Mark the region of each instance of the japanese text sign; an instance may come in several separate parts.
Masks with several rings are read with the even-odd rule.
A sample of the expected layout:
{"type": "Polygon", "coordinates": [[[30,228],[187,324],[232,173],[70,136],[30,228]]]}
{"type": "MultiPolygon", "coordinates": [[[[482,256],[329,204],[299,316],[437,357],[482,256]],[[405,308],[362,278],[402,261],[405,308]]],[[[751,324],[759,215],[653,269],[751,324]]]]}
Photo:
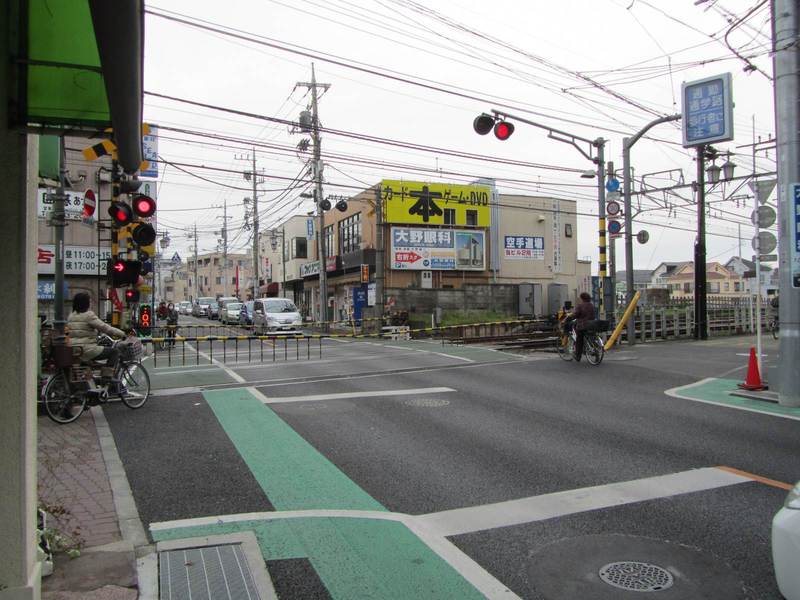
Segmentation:
{"type": "Polygon", "coordinates": [[[789,186],[790,190],[790,201],[793,208],[793,218],[791,221],[791,229],[790,238],[791,242],[790,253],[790,271],[792,287],[796,288],[800,287],[800,183],[796,183],[789,186]]]}
{"type": "Polygon", "coordinates": [[[441,229],[426,229],[393,227],[391,242],[391,268],[397,270],[485,270],[485,235],[484,231],[441,229]]]}
{"type": "Polygon", "coordinates": [[[536,236],[504,236],[504,255],[506,259],[517,260],[544,260],[544,238],[536,236]]]}
{"type": "Polygon", "coordinates": [[[684,82],[682,86],[682,109],[683,147],[690,147],[710,143],[732,140],[734,136],[733,121],[733,106],[731,80],[730,72],[716,76],[688,83],[684,82]]]}
{"type": "Polygon", "coordinates": [[[383,206],[384,222],[403,224],[447,225],[489,227],[491,223],[491,191],[488,186],[476,185],[445,184],[388,180],[382,180],[380,193],[383,206]]]}

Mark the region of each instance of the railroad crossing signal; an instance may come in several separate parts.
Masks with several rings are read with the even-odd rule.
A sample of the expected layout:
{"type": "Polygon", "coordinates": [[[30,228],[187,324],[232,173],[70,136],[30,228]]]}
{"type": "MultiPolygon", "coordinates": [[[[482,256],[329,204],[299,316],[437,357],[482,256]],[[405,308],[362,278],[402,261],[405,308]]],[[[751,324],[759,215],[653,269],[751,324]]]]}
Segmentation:
{"type": "Polygon", "coordinates": [[[108,261],[108,273],[111,279],[112,287],[116,288],[135,284],[138,280],[140,276],[142,268],[142,262],[135,260],[113,259],[108,261]]]}
{"type": "Polygon", "coordinates": [[[515,128],[513,123],[504,120],[489,114],[483,113],[474,119],[473,123],[473,127],[476,133],[480,135],[485,135],[493,130],[496,138],[502,141],[507,140],[513,133],[515,128]]]}

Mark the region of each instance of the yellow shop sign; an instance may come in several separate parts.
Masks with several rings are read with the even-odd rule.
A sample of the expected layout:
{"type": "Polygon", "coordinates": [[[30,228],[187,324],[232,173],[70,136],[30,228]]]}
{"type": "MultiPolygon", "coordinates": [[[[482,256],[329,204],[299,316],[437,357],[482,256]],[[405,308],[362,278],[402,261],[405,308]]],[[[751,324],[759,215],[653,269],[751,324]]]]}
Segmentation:
{"type": "Polygon", "coordinates": [[[381,180],[381,194],[384,223],[489,227],[491,223],[491,191],[488,186],[478,185],[446,184],[390,180],[381,180]]]}

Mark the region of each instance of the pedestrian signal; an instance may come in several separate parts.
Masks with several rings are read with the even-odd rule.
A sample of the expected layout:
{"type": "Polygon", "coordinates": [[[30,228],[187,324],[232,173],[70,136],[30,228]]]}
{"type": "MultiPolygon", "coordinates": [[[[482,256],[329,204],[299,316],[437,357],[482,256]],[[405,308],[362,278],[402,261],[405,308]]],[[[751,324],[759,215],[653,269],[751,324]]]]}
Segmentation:
{"type": "Polygon", "coordinates": [[[140,261],[133,260],[113,259],[108,261],[108,275],[111,280],[111,284],[114,288],[132,285],[136,283],[141,273],[142,265],[140,261]]]}
{"type": "Polygon", "coordinates": [[[149,330],[152,326],[152,309],[150,305],[145,304],[140,306],[139,311],[139,328],[145,330],[149,330]]]}

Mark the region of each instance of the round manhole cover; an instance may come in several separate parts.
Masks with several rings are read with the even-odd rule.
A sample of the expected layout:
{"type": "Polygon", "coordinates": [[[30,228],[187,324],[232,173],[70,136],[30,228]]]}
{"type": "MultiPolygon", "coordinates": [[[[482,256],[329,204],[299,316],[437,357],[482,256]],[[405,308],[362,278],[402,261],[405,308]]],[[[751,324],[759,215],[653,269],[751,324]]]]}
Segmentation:
{"type": "Polygon", "coordinates": [[[673,585],[673,578],[670,572],[663,568],[653,564],[633,561],[623,561],[606,564],[599,571],[599,576],[602,581],[612,586],[629,591],[652,592],[668,589],[673,585]]]}
{"type": "Polygon", "coordinates": [[[403,402],[405,405],[414,407],[433,408],[443,407],[450,404],[450,401],[444,399],[430,398],[413,398],[403,402]]]}

